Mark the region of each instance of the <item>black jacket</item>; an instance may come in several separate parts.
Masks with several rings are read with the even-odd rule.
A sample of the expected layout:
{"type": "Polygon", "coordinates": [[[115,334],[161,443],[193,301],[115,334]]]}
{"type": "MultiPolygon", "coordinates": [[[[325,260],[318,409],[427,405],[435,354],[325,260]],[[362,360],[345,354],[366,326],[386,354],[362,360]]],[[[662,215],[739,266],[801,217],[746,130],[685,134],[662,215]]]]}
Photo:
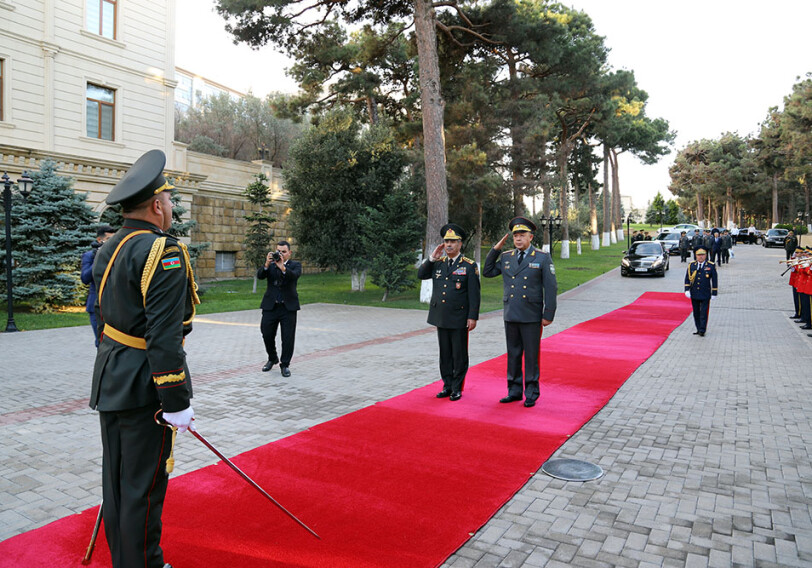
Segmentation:
{"type": "Polygon", "coordinates": [[[459,254],[453,265],[449,266],[448,257],[444,256],[438,261],[434,262],[428,259],[422,263],[418,269],[418,277],[423,280],[432,279],[433,289],[427,323],[442,328],[459,329],[467,327],[467,319],[478,320],[480,304],[480,286],[479,273],[476,262],[459,254]]]}
{"type": "Polygon", "coordinates": [[[291,311],[301,310],[297,289],[297,282],[302,272],[302,264],[293,260],[288,260],[285,264],[286,270],[283,274],[273,262],[267,269],[263,266],[257,270],[257,279],[267,279],[267,288],[261,303],[261,310],[272,310],[279,298],[284,304],[285,308],[291,311]]]}

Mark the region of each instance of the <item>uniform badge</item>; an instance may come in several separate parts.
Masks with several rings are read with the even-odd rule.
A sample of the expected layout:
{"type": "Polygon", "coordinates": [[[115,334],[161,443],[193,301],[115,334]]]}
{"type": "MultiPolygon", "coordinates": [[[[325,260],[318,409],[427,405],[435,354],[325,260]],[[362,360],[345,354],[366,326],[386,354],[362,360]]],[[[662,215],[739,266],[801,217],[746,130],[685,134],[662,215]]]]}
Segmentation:
{"type": "Polygon", "coordinates": [[[538,269],[540,266],[540,264],[536,262],[532,262],[528,264],[529,268],[534,268],[538,269]]]}
{"type": "Polygon", "coordinates": [[[164,270],[176,269],[181,267],[180,257],[172,257],[170,258],[161,259],[161,263],[164,270]]]}
{"type": "Polygon", "coordinates": [[[553,264],[551,262],[550,266],[550,270],[551,274],[555,275],[555,268],[553,264]]]}
{"type": "Polygon", "coordinates": [[[461,282],[457,282],[456,281],[455,286],[457,290],[461,289],[461,282]]]}
{"type": "Polygon", "coordinates": [[[466,267],[459,267],[461,268],[457,268],[453,273],[455,275],[466,275],[466,267]]]}

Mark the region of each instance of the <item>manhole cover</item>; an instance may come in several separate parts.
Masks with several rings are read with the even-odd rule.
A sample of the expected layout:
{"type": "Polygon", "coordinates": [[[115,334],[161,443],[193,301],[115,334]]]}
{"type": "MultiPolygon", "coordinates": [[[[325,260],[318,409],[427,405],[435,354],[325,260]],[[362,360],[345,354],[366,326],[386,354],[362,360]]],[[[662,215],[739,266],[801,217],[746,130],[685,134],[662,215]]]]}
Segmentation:
{"type": "Polygon", "coordinates": [[[546,461],[540,469],[549,476],[567,481],[588,481],[600,478],[604,472],[600,466],[585,461],[572,459],[554,459],[546,461]]]}

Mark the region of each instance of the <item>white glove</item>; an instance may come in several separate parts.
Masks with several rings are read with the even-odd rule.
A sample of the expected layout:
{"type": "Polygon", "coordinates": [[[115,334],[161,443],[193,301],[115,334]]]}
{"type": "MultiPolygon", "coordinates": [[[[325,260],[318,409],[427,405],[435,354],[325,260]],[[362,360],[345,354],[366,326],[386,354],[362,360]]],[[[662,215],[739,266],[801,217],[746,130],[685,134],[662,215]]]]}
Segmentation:
{"type": "Polygon", "coordinates": [[[684,293],[686,298],[690,299],[691,298],[690,291],[685,291],[684,293]]]}
{"type": "Polygon", "coordinates": [[[191,423],[194,418],[194,411],[190,404],[190,406],[184,410],[176,412],[163,412],[163,419],[171,425],[177,428],[179,433],[183,433],[188,429],[195,431],[194,425],[191,423]]]}
{"type": "Polygon", "coordinates": [[[717,296],[713,296],[713,294],[710,299],[711,301],[715,300],[717,296]]]}

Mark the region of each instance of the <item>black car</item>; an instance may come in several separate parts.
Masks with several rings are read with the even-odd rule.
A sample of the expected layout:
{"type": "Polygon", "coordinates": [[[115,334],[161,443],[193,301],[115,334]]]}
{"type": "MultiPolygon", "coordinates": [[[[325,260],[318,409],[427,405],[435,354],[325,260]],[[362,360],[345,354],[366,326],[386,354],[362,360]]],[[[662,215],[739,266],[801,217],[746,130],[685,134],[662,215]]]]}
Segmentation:
{"type": "MultiPolygon", "coordinates": [[[[679,247],[679,243],[681,235],[679,232],[662,232],[656,237],[655,242],[659,242],[663,247],[666,252],[670,255],[680,255],[679,247]]],[[[689,243],[689,249],[691,248],[689,243]]]]}
{"type": "Polygon", "coordinates": [[[621,276],[637,275],[644,274],[653,274],[661,277],[665,277],[665,271],[669,269],[669,264],[670,256],[659,242],[653,241],[639,241],[632,244],[629,250],[625,252],[623,259],[621,261],[621,276]]]}
{"type": "Polygon", "coordinates": [[[763,247],[769,248],[775,246],[784,248],[784,244],[788,234],[788,229],[773,228],[775,229],[769,229],[764,236],[763,243],[763,247]]]}

